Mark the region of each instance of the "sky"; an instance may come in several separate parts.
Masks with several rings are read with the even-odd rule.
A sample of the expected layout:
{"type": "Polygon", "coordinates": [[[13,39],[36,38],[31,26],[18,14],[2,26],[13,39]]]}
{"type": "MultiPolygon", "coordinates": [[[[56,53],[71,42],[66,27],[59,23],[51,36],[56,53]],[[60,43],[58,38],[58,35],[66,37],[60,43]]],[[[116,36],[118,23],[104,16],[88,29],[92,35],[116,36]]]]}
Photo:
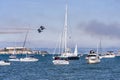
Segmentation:
{"type": "MultiPolygon", "coordinates": [[[[59,40],[59,36],[61,33],[63,29],[64,25],[64,20],[65,10],[66,0],[0,0],[0,47],[15,46],[22,46],[25,39],[25,36],[28,29],[30,29],[29,32],[27,39],[26,47],[47,48],[54,48],[59,40]],[[37,30],[41,25],[45,26],[46,28],[42,33],[38,33],[37,30]]],[[[120,0],[68,0],[68,18],[69,36],[71,40],[69,42],[70,46],[73,47],[77,44],[79,48],[96,48],[100,41],[101,40],[102,47],[111,48],[111,47],[115,47],[119,48],[120,46],[120,4],[119,6],[120,0]]]]}

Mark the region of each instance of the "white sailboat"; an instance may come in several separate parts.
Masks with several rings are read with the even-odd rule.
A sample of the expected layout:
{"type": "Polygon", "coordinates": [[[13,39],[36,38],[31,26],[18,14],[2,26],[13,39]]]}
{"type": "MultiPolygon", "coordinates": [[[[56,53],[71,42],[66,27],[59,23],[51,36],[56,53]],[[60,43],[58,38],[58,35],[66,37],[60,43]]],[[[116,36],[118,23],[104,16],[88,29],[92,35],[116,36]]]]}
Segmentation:
{"type": "MultiPolygon", "coordinates": [[[[28,56],[28,55],[27,53],[25,58],[20,58],[20,61],[23,62],[34,62],[38,61],[38,59],[33,57],[28,56]]],[[[24,47],[26,43],[27,38],[29,31],[29,29],[26,34],[25,39],[23,46],[24,47]]]]}
{"type": "MultiPolygon", "coordinates": [[[[63,55],[62,54],[60,56],[55,56],[53,62],[56,65],[56,64],[64,64],[65,65],[65,64],[69,64],[69,61],[66,58],[68,58],[64,56],[64,58],[61,58],[64,54],[63,55]],[[65,58],[65,59],[64,58],[65,58]]],[[[65,52],[67,54],[66,52],[68,52],[66,51],[67,50],[67,4],[66,4],[66,13],[65,13],[65,25],[64,25],[64,33],[63,34],[64,34],[64,42],[65,44],[64,44],[64,47],[65,47],[65,52]]]]}
{"type": "Polygon", "coordinates": [[[62,39],[63,41],[62,40],[63,44],[62,42],[63,46],[64,47],[61,47],[65,49],[60,52],[60,56],[54,56],[54,58],[53,63],[56,64],[54,63],[61,64],[65,64],[63,63],[69,64],[69,61],[67,60],[78,60],[79,58],[77,50],[77,45],[76,45],[74,53],[71,52],[67,45],[68,44],[67,41],[67,37],[68,39],[67,35],[68,29],[67,20],[67,16],[68,12],[67,14],[68,8],[67,4],[66,5],[65,21],[64,28],[62,39]]]}
{"type": "MultiPolygon", "coordinates": [[[[100,58],[114,58],[116,56],[113,51],[108,51],[105,53],[99,53],[101,54],[100,58]]],[[[101,39],[100,41],[100,48],[101,46],[101,39]]]]}

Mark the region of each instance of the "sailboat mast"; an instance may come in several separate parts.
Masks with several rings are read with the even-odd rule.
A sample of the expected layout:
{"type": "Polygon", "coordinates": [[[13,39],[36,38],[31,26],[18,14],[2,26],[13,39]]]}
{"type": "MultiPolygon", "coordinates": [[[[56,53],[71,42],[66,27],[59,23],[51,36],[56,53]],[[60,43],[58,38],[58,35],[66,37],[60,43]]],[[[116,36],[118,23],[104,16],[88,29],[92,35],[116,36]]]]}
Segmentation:
{"type": "Polygon", "coordinates": [[[68,10],[68,6],[66,2],[66,6],[65,19],[64,30],[65,32],[64,33],[64,37],[65,41],[64,39],[65,43],[64,42],[65,46],[64,44],[65,49],[65,53],[67,50],[67,26],[68,28],[67,20],[68,10]]]}
{"type": "Polygon", "coordinates": [[[26,42],[29,31],[28,29],[25,37],[25,39],[23,45],[24,48],[26,43],[26,42]]]}
{"type": "Polygon", "coordinates": [[[100,41],[100,53],[99,51],[100,55],[102,53],[102,49],[101,38],[100,41]]]}

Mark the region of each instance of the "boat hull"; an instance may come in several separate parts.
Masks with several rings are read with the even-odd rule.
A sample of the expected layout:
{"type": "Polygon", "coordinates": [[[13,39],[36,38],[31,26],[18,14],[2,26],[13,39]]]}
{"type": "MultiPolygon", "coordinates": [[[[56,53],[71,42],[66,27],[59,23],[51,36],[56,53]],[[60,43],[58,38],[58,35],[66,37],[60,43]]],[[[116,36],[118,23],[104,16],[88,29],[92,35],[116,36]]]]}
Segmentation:
{"type": "Polygon", "coordinates": [[[79,60],[80,57],[78,56],[73,56],[69,57],[63,56],[58,56],[54,57],[54,59],[67,60],[79,60]]]}
{"type": "Polygon", "coordinates": [[[69,61],[65,60],[53,60],[53,64],[58,65],[68,65],[69,63],[69,61]]]}
{"type": "Polygon", "coordinates": [[[10,62],[0,61],[0,66],[10,65],[10,62]]]}
{"type": "Polygon", "coordinates": [[[16,59],[18,58],[14,59],[9,59],[9,61],[20,61],[20,59],[16,59]]]}
{"type": "Polygon", "coordinates": [[[23,62],[35,62],[39,60],[35,58],[34,58],[20,58],[20,61],[23,62]]]}
{"type": "Polygon", "coordinates": [[[104,55],[106,56],[102,56],[102,58],[114,58],[116,56],[114,55],[104,55]]]}
{"type": "Polygon", "coordinates": [[[68,57],[68,60],[79,60],[79,57],[77,56],[73,57],[68,57]]]}
{"type": "Polygon", "coordinates": [[[101,62],[100,61],[100,59],[96,58],[95,59],[89,58],[87,59],[87,63],[92,64],[101,62]]]}

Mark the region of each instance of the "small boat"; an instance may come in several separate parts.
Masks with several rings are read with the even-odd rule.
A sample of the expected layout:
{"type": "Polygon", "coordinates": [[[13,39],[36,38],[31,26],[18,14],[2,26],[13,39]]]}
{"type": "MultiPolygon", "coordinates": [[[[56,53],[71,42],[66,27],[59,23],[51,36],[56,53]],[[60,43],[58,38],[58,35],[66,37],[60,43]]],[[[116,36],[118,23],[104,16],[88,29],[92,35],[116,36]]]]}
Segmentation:
{"type": "Polygon", "coordinates": [[[43,53],[42,56],[45,56],[43,53]]]}
{"type": "Polygon", "coordinates": [[[102,58],[114,58],[115,57],[115,53],[114,55],[113,51],[108,51],[106,54],[102,55],[102,58]]]}
{"type": "Polygon", "coordinates": [[[69,61],[67,60],[61,60],[57,59],[59,60],[53,60],[53,63],[56,65],[65,65],[69,64],[69,61]]]}
{"type": "Polygon", "coordinates": [[[16,56],[14,55],[10,55],[9,58],[16,58],[16,56]]]}
{"type": "Polygon", "coordinates": [[[64,58],[54,57],[53,60],[54,58],[53,63],[53,64],[58,65],[68,65],[69,63],[68,59],[64,58]]]}
{"type": "Polygon", "coordinates": [[[20,61],[20,59],[16,58],[10,58],[7,60],[12,61],[20,61]]]}
{"type": "Polygon", "coordinates": [[[35,62],[39,60],[36,58],[30,57],[26,57],[24,58],[20,58],[20,61],[23,62],[35,62]]]}
{"type": "Polygon", "coordinates": [[[16,58],[16,56],[11,55],[8,60],[11,61],[20,61],[20,59],[18,58],[16,58]]]}
{"type": "Polygon", "coordinates": [[[10,62],[8,61],[0,60],[0,66],[10,65],[10,62]]]}
{"type": "Polygon", "coordinates": [[[8,60],[11,61],[20,61],[16,56],[15,54],[16,50],[15,46],[14,49],[14,50],[12,55],[10,55],[8,60]]]}
{"type": "Polygon", "coordinates": [[[20,61],[19,58],[16,57],[15,53],[11,55],[10,54],[8,61],[20,61]]]}
{"type": "Polygon", "coordinates": [[[99,63],[100,61],[99,55],[95,52],[94,52],[92,49],[88,55],[87,54],[86,60],[87,58],[87,63],[91,64],[94,63],[99,63]]]}

